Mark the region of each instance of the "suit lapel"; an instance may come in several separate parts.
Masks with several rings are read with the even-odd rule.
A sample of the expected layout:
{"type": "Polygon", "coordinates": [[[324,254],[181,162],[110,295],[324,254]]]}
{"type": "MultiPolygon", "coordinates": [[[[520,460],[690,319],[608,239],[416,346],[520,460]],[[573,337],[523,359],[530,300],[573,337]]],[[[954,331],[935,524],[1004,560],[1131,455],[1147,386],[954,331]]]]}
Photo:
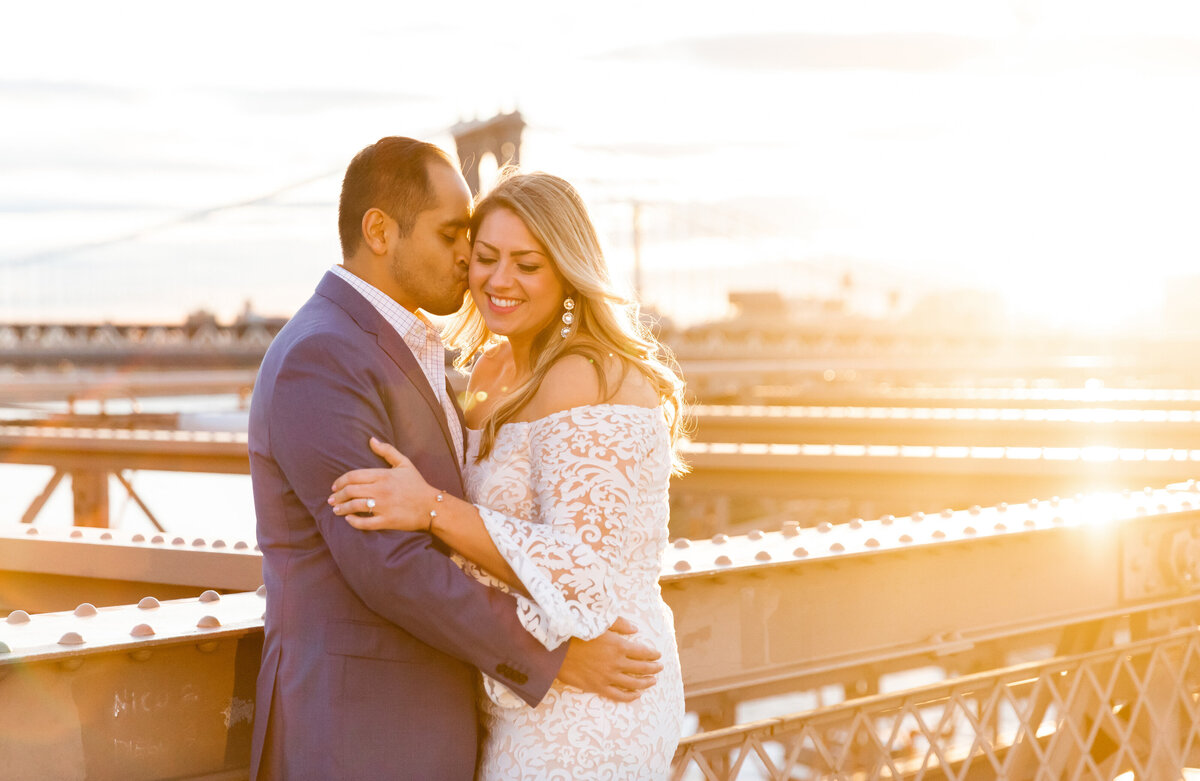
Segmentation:
{"type": "Polygon", "coordinates": [[[468,439],[468,432],[463,409],[457,400],[455,392],[447,376],[446,383],[446,393],[451,402],[456,414],[462,435],[463,449],[463,463],[465,464],[468,439]]]}
{"type": "MultiPolygon", "coordinates": [[[[426,376],[408,346],[396,331],[373,306],[346,282],[331,272],[327,272],[317,287],[317,292],[333,301],[348,313],[363,330],[374,335],[380,348],[397,366],[420,394],[440,428],[446,445],[455,463],[459,464],[444,408],[434,392],[426,376]]],[[[463,420],[461,411],[455,403],[460,425],[463,420]]],[[[462,488],[462,475],[459,467],[458,476],[462,488]]]]}

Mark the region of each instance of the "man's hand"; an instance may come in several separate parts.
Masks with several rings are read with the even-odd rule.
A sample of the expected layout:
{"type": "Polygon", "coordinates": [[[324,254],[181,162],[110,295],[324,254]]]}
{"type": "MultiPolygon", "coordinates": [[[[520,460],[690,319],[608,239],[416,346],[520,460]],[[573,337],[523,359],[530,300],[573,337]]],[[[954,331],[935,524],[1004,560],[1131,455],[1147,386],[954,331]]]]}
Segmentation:
{"type": "Polygon", "coordinates": [[[654,649],[629,638],[637,632],[636,627],[624,618],[620,618],[601,636],[589,641],[572,638],[565,658],[557,677],[564,683],[618,702],[632,702],[656,682],[656,676],[664,667],[658,660],[662,655],[654,649]]]}

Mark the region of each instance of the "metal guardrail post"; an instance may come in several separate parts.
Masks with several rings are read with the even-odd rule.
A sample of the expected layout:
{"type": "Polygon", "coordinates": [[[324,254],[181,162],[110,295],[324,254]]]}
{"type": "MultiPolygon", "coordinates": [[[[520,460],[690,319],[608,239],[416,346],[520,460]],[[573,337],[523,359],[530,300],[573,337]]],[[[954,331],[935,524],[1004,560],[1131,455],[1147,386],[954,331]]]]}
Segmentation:
{"type": "Polygon", "coordinates": [[[109,506],[108,471],[75,469],[71,471],[74,515],[75,526],[109,527],[109,506]]]}

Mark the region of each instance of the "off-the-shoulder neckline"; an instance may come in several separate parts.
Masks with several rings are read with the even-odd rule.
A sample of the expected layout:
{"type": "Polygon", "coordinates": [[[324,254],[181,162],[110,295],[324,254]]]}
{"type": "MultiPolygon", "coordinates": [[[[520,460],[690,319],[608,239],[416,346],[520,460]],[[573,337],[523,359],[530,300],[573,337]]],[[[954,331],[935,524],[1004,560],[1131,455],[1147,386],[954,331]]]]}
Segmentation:
{"type": "MultiPolygon", "coordinates": [[[[633,404],[611,403],[597,403],[593,404],[579,405],[549,413],[543,416],[527,421],[507,421],[502,428],[510,426],[528,426],[549,421],[582,410],[599,409],[603,408],[617,410],[637,411],[649,413],[657,413],[661,414],[662,406],[649,407],[633,404]]],[[[477,432],[481,429],[472,429],[468,430],[477,432]]]]}

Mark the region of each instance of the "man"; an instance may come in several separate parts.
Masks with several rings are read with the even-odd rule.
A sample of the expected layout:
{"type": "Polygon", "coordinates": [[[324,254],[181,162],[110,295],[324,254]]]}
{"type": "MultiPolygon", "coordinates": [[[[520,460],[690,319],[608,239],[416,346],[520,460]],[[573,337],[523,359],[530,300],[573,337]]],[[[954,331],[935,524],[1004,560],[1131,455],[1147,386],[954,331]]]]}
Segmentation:
{"type": "Polygon", "coordinates": [[[338,211],[344,263],[325,274],[315,293],[275,338],[263,361],[250,409],[250,457],[267,599],[264,649],[258,682],[251,778],[369,779],[374,778],[472,779],[476,755],[475,667],[498,679],[531,705],[540,701],[554,679],[616,698],[652,685],[659,654],[611,632],[589,643],[577,640],[549,653],[521,627],[512,597],[485,587],[460,571],[434,537],[419,532],[360,532],[335,515],[326,501],[335,478],[352,469],[381,465],[367,446],[372,436],[400,447],[432,485],[461,497],[464,427],[446,382],[441,344],[418,310],[444,316],[458,309],[465,289],[470,193],[456,167],[439,148],[411,139],[387,137],[359,152],[346,172],[338,211]]]}

